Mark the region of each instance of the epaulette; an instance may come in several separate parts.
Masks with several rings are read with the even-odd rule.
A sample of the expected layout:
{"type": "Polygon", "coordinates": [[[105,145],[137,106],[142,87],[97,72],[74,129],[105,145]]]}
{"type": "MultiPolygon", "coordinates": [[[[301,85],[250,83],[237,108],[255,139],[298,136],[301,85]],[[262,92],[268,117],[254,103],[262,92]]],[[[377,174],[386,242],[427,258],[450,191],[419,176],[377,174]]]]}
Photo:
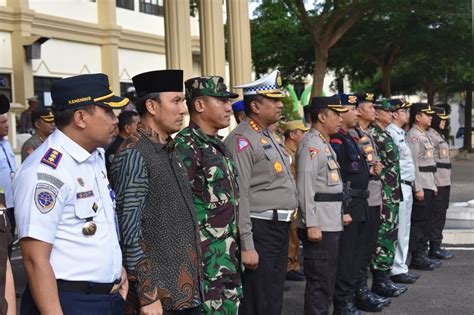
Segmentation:
{"type": "Polygon", "coordinates": [[[254,131],[259,132],[262,130],[260,128],[254,120],[250,119],[249,121],[249,125],[251,126],[254,131]]]}
{"type": "Polygon", "coordinates": [[[54,169],[58,168],[56,167],[58,166],[63,154],[56,150],[57,149],[49,148],[44,155],[41,160],[41,163],[45,164],[53,168],[54,169]]]}
{"type": "Polygon", "coordinates": [[[341,145],[343,144],[343,141],[341,139],[337,138],[333,138],[329,141],[332,143],[338,144],[341,145]]]}

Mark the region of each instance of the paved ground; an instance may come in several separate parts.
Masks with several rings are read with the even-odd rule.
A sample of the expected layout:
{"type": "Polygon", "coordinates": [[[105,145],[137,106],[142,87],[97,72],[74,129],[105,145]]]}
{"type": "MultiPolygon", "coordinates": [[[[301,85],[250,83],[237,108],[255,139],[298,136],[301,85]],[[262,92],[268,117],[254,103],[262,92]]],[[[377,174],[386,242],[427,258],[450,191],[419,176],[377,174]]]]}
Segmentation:
{"type": "Polygon", "coordinates": [[[465,202],[474,199],[474,160],[457,159],[452,162],[452,180],[451,195],[450,202],[465,202]]]}
{"type": "MultiPolygon", "coordinates": [[[[455,250],[456,257],[451,260],[443,262],[443,266],[433,271],[415,271],[422,276],[415,284],[409,286],[409,290],[400,297],[392,299],[392,304],[379,314],[408,315],[419,315],[423,314],[436,315],[454,314],[459,315],[470,315],[474,314],[474,275],[473,267],[474,255],[474,247],[469,250],[455,250]]],[[[285,292],[284,308],[283,315],[296,315],[303,314],[303,306],[304,282],[286,282],[286,286],[290,289],[285,292]]]]}

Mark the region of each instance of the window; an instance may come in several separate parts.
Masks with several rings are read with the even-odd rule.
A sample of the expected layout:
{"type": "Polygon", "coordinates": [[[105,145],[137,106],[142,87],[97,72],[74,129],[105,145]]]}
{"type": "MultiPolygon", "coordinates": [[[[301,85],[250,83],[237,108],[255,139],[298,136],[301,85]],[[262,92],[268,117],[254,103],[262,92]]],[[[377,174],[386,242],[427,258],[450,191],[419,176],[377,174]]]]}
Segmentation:
{"type": "Polygon", "coordinates": [[[140,6],[139,11],[145,13],[160,16],[164,16],[163,7],[163,0],[140,0],[140,6]]]}
{"type": "Polygon", "coordinates": [[[118,7],[134,11],[134,0],[116,0],[116,7],[118,7]]]}
{"type": "Polygon", "coordinates": [[[46,107],[50,107],[52,103],[51,94],[51,90],[52,84],[56,81],[60,80],[60,78],[46,77],[41,77],[35,76],[34,79],[34,89],[35,95],[37,95],[39,99],[39,103],[42,105],[46,107]]]}
{"type": "Polygon", "coordinates": [[[8,97],[8,98],[12,103],[12,98],[11,79],[11,75],[9,74],[4,73],[0,73],[0,94],[3,94],[8,97]]]}

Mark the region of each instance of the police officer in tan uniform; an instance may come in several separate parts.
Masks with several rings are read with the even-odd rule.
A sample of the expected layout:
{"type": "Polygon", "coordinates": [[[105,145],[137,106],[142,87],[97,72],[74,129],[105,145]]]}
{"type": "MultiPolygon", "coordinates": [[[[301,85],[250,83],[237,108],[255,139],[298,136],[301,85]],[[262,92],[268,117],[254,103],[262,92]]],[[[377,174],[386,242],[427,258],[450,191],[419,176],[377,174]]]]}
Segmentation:
{"type": "Polygon", "coordinates": [[[343,187],[340,169],[337,161],[337,157],[330,144],[330,135],[337,133],[340,127],[342,119],[340,113],[348,111],[340,105],[339,97],[313,97],[311,103],[310,112],[312,123],[310,130],[298,147],[297,156],[297,184],[299,200],[298,225],[298,235],[303,244],[304,270],[306,278],[304,314],[328,314],[333,295],[336,277],[338,259],[340,234],[343,229],[342,195],[343,187]]]}
{"type": "Polygon", "coordinates": [[[451,181],[451,167],[449,146],[442,133],[446,126],[447,121],[449,117],[445,112],[444,108],[438,107],[434,107],[435,114],[431,123],[431,127],[427,132],[435,149],[434,155],[437,167],[436,172],[434,175],[437,189],[437,193],[433,200],[429,256],[436,259],[451,259],[454,255],[452,252],[441,248],[441,244],[443,237],[442,232],[444,228],[446,217],[446,213],[449,206],[450,189],[451,181]]]}
{"type": "Polygon", "coordinates": [[[435,266],[440,265],[440,261],[432,260],[427,257],[428,242],[430,235],[430,224],[432,209],[433,198],[437,189],[435,184],[434,175],[436,171],[436,164],[434,156],[434,147],[426,132],[431,124],[432,116],[434,113],[429,105],[425,103],[414,103],[411,109],[409,123],[411,128],[406,135],[407,141],[411,151],[415,165],[415,179],[413,183],[414,195],[411,218],[410,239],[409,249],[412,255],[410,268],[421,270],[433,270],[435,266]]]}
{"type": "Polygon", "coordinates": [[[282,89],[282,80],[277,70],[267,76],[253,82],[236,87],[243,89],[245,110],[247,117],[224,141],[235,161],[238,173],[238,183],[240,192],[239,209],[239,224],[242,262],[245,267],[243,282],[244,297],[241,306],[241,314],[282,314],[283,288],[287,267],[288,243],[288,233],[293,210],[298,206],[296,186],[290,171],[290,161],[284,149],[283,144],[278,142],[268,128],[272,124],[280,120],[283,105],[280,99],[287,95],[282,89]]]}
{"type": "MultiPolygon", "coordinates": [[[[285,137],[284,144],[286,152],[289,154],[291,162],[291,172],[296,181],[296,153],[298,144],[303,140],[305,134],[309,129],[303,122],[302,120],[293,120],[284,124],[283,129],[285,132],[285,137]]],[[[290,226],[288,254],[288,266],[286,280],[293,281],[304,281],[304,273],[298,258],[299,240],[297,234],[297,230],[295,218],[296,218],[296,211],[290,226]]]]}

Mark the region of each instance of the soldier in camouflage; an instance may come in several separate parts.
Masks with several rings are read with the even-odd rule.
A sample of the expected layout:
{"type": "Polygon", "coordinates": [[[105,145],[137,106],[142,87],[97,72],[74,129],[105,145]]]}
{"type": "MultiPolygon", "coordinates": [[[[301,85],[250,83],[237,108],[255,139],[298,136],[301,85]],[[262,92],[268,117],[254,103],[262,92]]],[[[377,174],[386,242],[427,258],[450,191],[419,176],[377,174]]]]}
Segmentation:
{"type": "Polygon", "coordinates": [[[388,100],[384,99],[373,106],[376,108],[377,118],[371,129],[374,141],[378,149],[380,159],[383,165],[381,173],[382,187],[382,201],[381,222],[378,234],[377,247],[371,264],[371,268],[373,275],[373,280],[372,291],[379,295],[387,297],[396,297],[407,291],[407,286],[396,284],[388,277],[394,260],[397,237],[397,229],[399,218],[399,204],[402,199],[400,184],[400,175],[399,154],[398,147],[385,129],[392,121],[392,106],[388,100]]]}
{"type": "Polygon", "coordinates": [[[204,296],[202,314],[237,314],[242,294],[240,253],[239,248],[239,237],[237,224],[238,206],[238,197],[237,174],[234,162],[230,154],[218,135],[218,130],[229,126],[232,113],[229,99],[238,97],[238,94],[228,92],[222,77],[213,76],[191,78],[185,82],[185,94],[191,120],[189,126],[183,129],[176,137],[176,151],[187,169],[192,190],[194,203],[200,230],[201,246],[204,276],[202,284],[204,296]]]}

